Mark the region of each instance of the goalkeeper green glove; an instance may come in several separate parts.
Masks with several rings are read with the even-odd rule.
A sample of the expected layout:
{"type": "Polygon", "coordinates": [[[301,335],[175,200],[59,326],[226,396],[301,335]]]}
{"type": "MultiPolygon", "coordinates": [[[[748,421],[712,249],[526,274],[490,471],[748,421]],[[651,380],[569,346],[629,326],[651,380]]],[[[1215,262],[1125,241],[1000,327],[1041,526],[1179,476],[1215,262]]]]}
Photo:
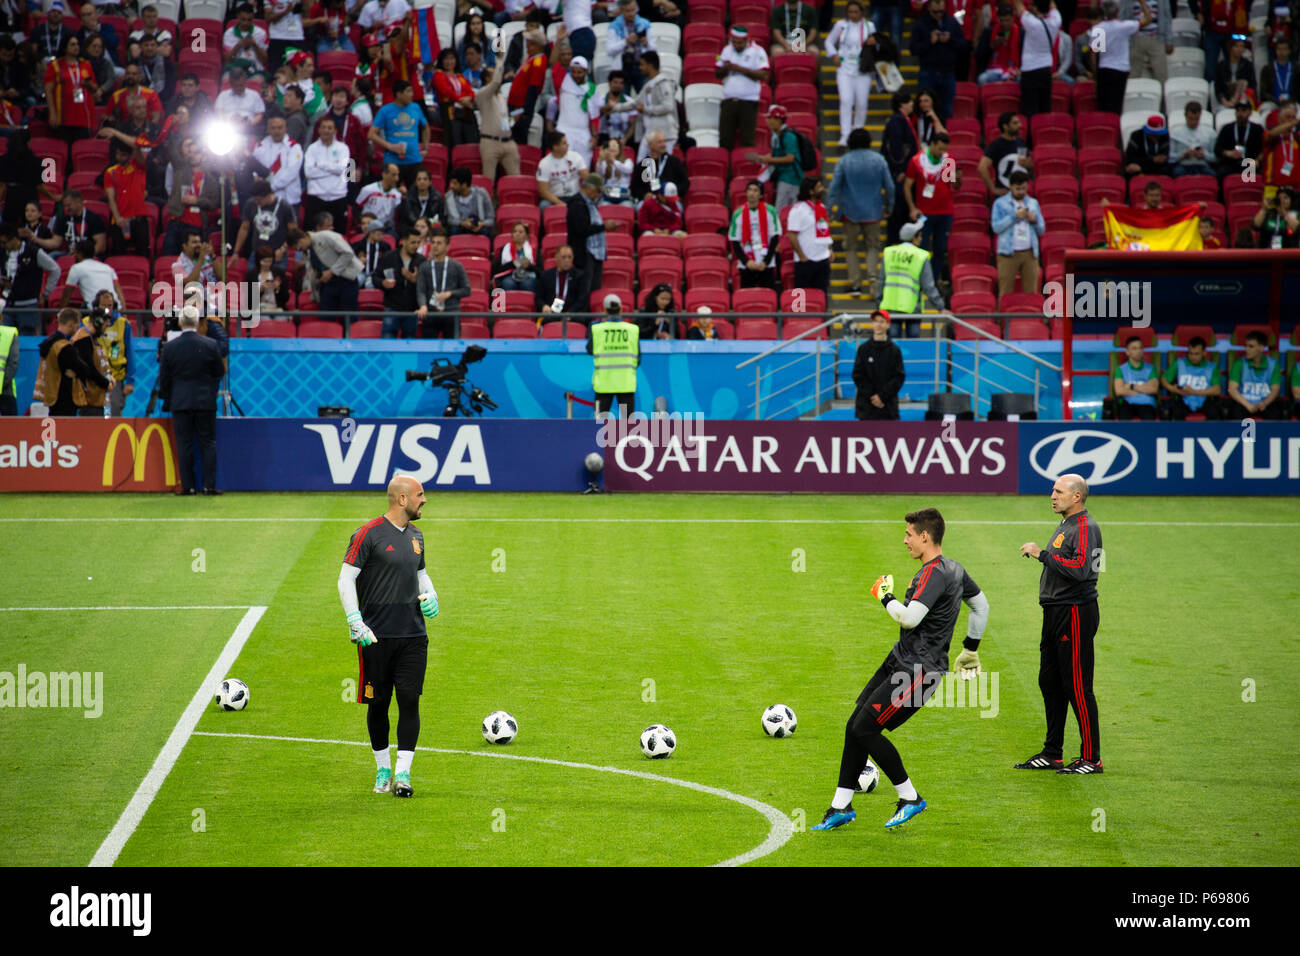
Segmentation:
{"type": "Polygon", "coordinates": [[[352,643],[365,647],[377,642],[377,638],[363,620],[359,611],[353,611],[346,616],[352,643]]]}
{"type": "Polygon", "coordinates": [[[890,600],[894,600],[893,591],[894,584],[892,575],[888,574],[878,577],[872,586],[870,592],[874,598],[881,601],[882,605],[887,606],[890,600]]]}
{"type": "Polygon", "coordinates": [[[963,649],[956,659],[955,666],[958,676],[964,680],[972,680],[980,671],[980,663],[977,650],[963,649]]]}
{"type": "Polygon", "coordinates": [[[420,609],[425,617],[431,619],[437,616],[439,609],[436,593],[432,592],[419,594],[419,601],[420,609]]]}

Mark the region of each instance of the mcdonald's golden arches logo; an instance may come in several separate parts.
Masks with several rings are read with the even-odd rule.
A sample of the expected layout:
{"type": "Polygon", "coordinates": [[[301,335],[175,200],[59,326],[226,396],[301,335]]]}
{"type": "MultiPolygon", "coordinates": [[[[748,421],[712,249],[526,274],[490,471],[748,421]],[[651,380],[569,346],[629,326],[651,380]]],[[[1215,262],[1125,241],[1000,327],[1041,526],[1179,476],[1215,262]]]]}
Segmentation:
{"type": "Polygon", "coordinates": [[[177,483],[177,469],[171,441],[163,425],[158,422],[152,422],[145,428],[141,437],[137,440],[135,426],[128,422],[122,422],[115,427],[110,435],[105,449],[102,474],[102,485],[106,488],[113,486],[114,465],[119,435],[126,434],[130,454],[133,464],[133,481],[142,484],[145,479],[150,440],[156,432],[162,448],[165,486],[170,488],[177,483]]]}

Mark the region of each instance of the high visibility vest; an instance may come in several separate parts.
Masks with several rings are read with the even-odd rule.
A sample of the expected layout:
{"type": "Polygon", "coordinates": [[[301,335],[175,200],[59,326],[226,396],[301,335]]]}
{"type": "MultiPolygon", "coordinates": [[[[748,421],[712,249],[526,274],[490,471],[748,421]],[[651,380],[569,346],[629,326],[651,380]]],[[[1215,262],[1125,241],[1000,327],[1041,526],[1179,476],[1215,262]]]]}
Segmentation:
{"type": "Polygon", "coordinates": [[[126,375],[127,359],[125,345],[126,325],[127,319],[123,316],[119,316],[110,324],[106,324],[101,335],[97,339],[97,343],[107,356],[113,380],[117,382],[123,381],[126,375]]]}
{"type": "Polygon", "coordinates": [[[615,320],[594,323],[591,328],[594,365],[592,382],[594,391],[599,394],[631,393],[636,391],[636,372],[639,353],[639,328],[636,324],[615,320]]]}
{"type": "Polygon", "coordinates": [[[925,264],[930,260],[930,253],[910,242],[903,242],[886,248],[883,253],[884,283],[884,294],[879,306],[882,310],[906,314],[918,312],[921,294],[921,277],[925,264]]]}
{"type": "Polygon", "coordinates": [[[12,374],[13,378],[10,384],[8,394],[16,398],[17,394],[16,386],[17,368],[9,369],[7,363],[10,350],[18,334],[18,328],[11,326],[0,326],[0,384],[2,384],[5,376],[12,374]]]}

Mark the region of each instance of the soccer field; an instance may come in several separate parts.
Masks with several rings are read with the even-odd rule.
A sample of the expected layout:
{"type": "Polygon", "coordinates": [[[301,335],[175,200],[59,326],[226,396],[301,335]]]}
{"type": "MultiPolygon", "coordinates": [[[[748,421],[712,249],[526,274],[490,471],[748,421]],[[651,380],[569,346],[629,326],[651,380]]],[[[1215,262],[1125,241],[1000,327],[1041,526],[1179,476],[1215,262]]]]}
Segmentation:
{"type": "MultiPolygon", "coordinates": [[[[8,865],[378,865],[706,865],[1282,865],[1300,863],[1300,812],[1294,754],[1300,723],[1300,586],[1293,557],[1300,520],[1296,499],[1091,498],[1105,540],[1096,669],[1104,776],[1072,777],[1010,770],[1040,748],[1038,564],[1018,556],[1022,541],[1045,542],[1056,523],[1045,490],[1041,497],[430,494],[420,525],[442,613],[429,624],[430,651],[411,801],[370,794],[374,771],[336,579],[351,531],[384,509],[383,494],[227,495],[219,499],[146,496],[6,495],[1,523],[7,580],[0,661],[0,863],[8,865]],[[889,782],[854,800],[858,821],[830,833],[808,832],[829,803],[852,702],[897,637],[897,628],[866,591],[878,573],[909,579],[917,568],[902,546],[904,512],[932,504],[949,522],[943,551],[964,565],[991,600],[991,620],[981,648],[985,695],[970,706],[928,707],[891,736],[929,809],[896,834],[882,828],[895,803],[889,782]],[[102,700],[72,708],[13,693],[18,672],[102,674],[102,700]],[[249,683],[250,707],[228,714],[212,705],[211,672],[249,683]],[[637,736],[650,723],[668,724],[679,740],[670,760],[645,760],[637,736]],[[520,736],[505,748],[484,742],[480,720],[500,708],[519,718],[520,736]],[[767,739],[758,717],[777,701],[798,713],[797,734],[767,739]]],[[[1066,759],[1078,753],[1073,714],[1066,724],[1066,759]]]]}

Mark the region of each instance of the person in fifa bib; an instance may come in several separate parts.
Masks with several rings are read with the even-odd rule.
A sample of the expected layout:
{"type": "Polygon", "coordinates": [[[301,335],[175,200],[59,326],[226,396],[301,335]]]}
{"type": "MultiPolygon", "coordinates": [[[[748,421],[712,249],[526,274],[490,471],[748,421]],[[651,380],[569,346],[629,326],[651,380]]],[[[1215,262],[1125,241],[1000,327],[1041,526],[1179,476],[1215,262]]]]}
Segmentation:
{"type": "Polygon", "coordinates": [[[1117,367],[1113,376],[1113,389],[1115,397],[1115,420],[1156,420],[1159,381],[1154,367],[1146,361],[1142,341],[1138,336],[1130,336],[1125,343],[1126,360],[1117,367]]]}
{"type": "Polygon", "coordinates": [[[337,583],[352,642],[358,645],[359,673],[357,701],[368,704],[367,725],[377,768],[373,792],[412,797],[410,772],[420,728],[419,704],[427,666],[428,636],[424,620],[438,616],[438,597],[426,570],[423,534],[415,527],[426,499],[422,485],[410,476],[397,475],[387,488],[388,509],[384,514],[364,524],[352,535],[337,583]],[[389,747],[389,703],[395,690],[398,706],[396,774],[391,768],[389,747]]]}
{"type": "Polygon", "coordinates": [[[895,731],[917,712],[933,694],[948,668],[950,644],[963,601],[970,607],[966,637],[955,665],[961,679],[974,679],[980,670],[978,647],[988,622],[989,602],[963,566],[942,554],[945,521],[937,509],[927,508],[905,515],[906,530],[903,542],[910,556],[922,563],[900,602],[893,593],[893,575],[882,575],[873,583],[871,594],[899,626],[899,639],[859,696],[846,726],[838,782],[830,807],[814,830],[826,832],[857,819],[851,801],[863,769],[877,765],[894,786],[898,797],[895,811],[884,827],[894,829],[926,809],[926,802],[917,792],[893,743],[883,733],[895,731]]]}
{"type": "Polygon", "coordinates": [[[639,328],[636,322],[624,319],[621,300],[618,295],[609,292],[604,298],[603,305],[607,315],[605,320],[591,323],[586,349],[593,357],[593,389],[595,393],[597,415],[613,412],[614,417],[625,417],[634,411],[637,369],[640,363],[639,328]]]}
{"type": "Polygon", "coordinates": [[[1046,549],[1031,541],[1022,545],[1019,552],[1042,563],[1038,595],[1043,615],[1040,645],[1039,685],[1045,704],[1047,731],[1043,750],[1013,767],[1028,770],[1053,770],[1067,774],[1103,773],[1099,742],[1098,706],[1093,692],[1094,640],[1100,622],[1096,586],[1103,544],[1098,524],[1084,507],[1089,493],[1085,480],[1075,473],[1059,476],[1051,491],[1052,508],[1062,519],[1046,549]],[[1081,737],[1080,757],[1067,766],[1062,765],[1064,728],[1068,706],[1073,706],[1081,737]]]}
{"type": "Polygon", "coordinates": [[[1166,370],[1162,384],[1165,390],[1173,396],[1169,404],[1169,417],[1179,421],[1186,420],[1189,414],[1202,414],[1208,420],[1218,420],[1222,419],[1221,398],[1223,390],[1218,363],[1206,358],[1206,340],[1199,335],[1189,340],[1186,356],[1181,356],[1174,360],[1166,370]]]}

